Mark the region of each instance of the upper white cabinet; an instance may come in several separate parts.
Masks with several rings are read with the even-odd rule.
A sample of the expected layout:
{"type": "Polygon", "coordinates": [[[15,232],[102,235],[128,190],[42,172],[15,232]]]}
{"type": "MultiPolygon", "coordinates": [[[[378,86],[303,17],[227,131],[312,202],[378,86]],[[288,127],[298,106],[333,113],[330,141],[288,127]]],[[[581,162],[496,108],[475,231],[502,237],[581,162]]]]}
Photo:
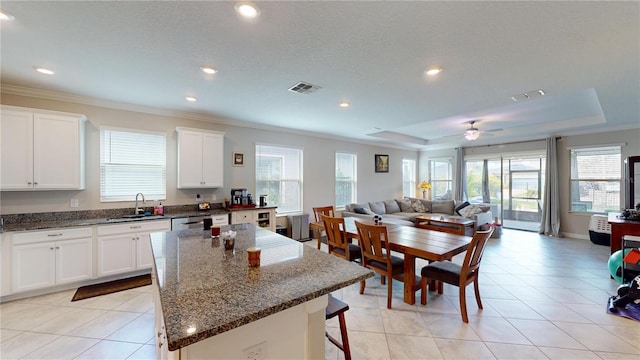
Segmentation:
{"type": "Polygon", "coordinates": [[[2,106],[0,120],[0,190],[79,190],[84,189],[84,123],[86,119],[84,115],[57,112],[8,106],[2,106]]]}
{"type": "Polygon", "coordinates": [[[177,183],[177,188],[214,188],[223,186],[223,156],[224,132],[219,132],[187,128],[177,127],[178,139],[177,172],[178,176],[177,183]]]}

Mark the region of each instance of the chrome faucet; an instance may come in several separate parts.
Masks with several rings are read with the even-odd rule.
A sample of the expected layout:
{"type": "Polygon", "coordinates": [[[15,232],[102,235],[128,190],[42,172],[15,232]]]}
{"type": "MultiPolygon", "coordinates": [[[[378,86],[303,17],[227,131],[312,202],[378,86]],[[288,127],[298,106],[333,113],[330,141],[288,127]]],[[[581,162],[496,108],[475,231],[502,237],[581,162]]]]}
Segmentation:
{"type": "Polygon", "coordinates": [[[136,195],[135,202],[134,213],[135,215],[140,214],[144,214],[144,209],[138,207],[138,197],[141,196],[142,198],[142,203],[145,203],[145,199],[143,194],[141,193],[137,193],[136,195]]]}

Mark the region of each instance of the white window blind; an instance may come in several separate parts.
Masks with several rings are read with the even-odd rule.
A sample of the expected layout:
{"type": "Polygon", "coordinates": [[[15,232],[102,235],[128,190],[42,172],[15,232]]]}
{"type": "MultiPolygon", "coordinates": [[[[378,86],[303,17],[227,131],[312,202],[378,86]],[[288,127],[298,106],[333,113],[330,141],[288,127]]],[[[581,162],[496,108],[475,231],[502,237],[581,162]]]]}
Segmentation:
{"type": "Polygon", "coordinates": [[[622,173],[621,146],[607,146],[605,147],[581,148],[571,149],[571,211],[580,212],[599,212],[620,211],[620,192],[622,173]]]}
{"type": "Polygon", "coordinates": [[[411,159],[402,159],[403,193],[403,197],[416,197],[416,161],[411,159]]]}
{"type": "Polygon", "coordinates": [[[348,153],[336,153],[335,165],[336,177],[336,195],[335,204],[336,208],[343,208],[345,205],[356,202],[357,184],[357,155],[348,153]]]}
{"type": "Polygon", "coordinates": [[[164,134],[121,129],[101,128],[100,169],[101,202],[124,201],[134,201],[137,193],[143,193],[146,200],[161,200],[166,199],[166,135],[164,134]]]}
{"type": "Polygon", "coordinates": [[[430,179],[432,199],[439,200],[448,200],[452,199],[452,185],[453,181],[452,176],[452,165],[450,159],[435,159],[429,161],[430,165],[430,179]]]}
{"type": "Polygon", "coordinates": [[[267,195],[267,203],[278,207],[278,213],[282,214],[300,212],[302,211],[302,187],[303,153],[302,149],[265,145],[256,145],[256,195],[267,195]]]}

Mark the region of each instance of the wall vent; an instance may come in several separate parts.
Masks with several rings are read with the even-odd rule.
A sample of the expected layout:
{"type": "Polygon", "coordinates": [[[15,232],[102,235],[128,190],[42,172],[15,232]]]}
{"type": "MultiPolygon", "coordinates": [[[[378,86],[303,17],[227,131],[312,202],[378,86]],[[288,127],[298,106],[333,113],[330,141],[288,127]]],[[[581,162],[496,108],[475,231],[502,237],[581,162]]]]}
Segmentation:
{"type": "Polygon", "coordinates": [[[288,89],[289,91],[298,93],[303,94],[309,94],[318,90],[322,87],[315,85],[302,81],[295,84],[288,89]]]}

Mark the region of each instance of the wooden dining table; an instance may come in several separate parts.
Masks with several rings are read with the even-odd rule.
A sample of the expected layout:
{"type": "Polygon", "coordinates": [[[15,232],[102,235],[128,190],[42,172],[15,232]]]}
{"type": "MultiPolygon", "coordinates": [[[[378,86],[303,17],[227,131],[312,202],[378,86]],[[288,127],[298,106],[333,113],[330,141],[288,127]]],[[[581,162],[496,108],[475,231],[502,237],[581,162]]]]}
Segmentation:
{"type": "MultiPolygon", "coordinates": [[[[451,260],[456,255],[466,251],[472,237],[431,230],[422,229],[409,226],[383,223],[387,228],[389,244],[388,249],[404,254],[404,272],[403,276],[404,290],[404,302],[408,304],[415,304],[415,293],[419,286],[420,277],[416,275],[415,268],[416,258],[422,258],[430,262],[437,261],[451,260]]],[[[368,224],[373,224],[372,220],[350,217],[345,217],[345,227],[348,238],[359,239],[355,221],[368,224]]],[[[322,222],[317,222],[312,224],[314,229],[324,229],[322,222]]]]}

